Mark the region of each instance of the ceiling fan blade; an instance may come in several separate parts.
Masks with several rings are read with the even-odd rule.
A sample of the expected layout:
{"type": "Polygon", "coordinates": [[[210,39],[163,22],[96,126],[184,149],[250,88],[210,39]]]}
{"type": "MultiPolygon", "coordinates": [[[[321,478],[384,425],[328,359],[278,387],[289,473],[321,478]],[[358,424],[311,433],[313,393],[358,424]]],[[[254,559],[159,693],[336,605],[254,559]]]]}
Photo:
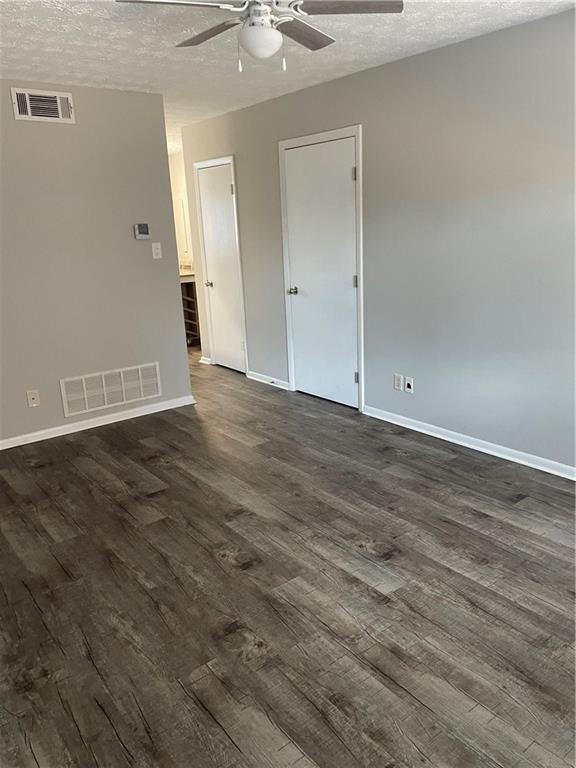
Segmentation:
{"type": "Polygon", "coordinates": [[[305,14],[312,15],[363,14],[402,13],[404,4],[402,0],[303,0],[299,7],[305,14]]]}
{"type": "Polygon", "coordinates": [[[296,18],[282,20],[278,25],[280,31],[287,37],[302,45],[312,51],[319,50],[328,46],[335,42],[335,39],[304,21],[296,18]]]}
{"type": "Polygon", "coordinates": [[[242,9],[245,4],[243,2],[236,4],[233,2],[221,2],[211,1],[203,2],[200,0],[116,0],[116,2],[145,4],[156,5],[169,5],[198,7],[215,8],[223,10],[237,10],[242,9]]]}
{"type": "Polygon", "coordinates": [[[197,46],[237,25],[243,23],[239,20],[233,19],[224,22],[194,36],[178,44],[176,47],[186,47],[197,46]]]}

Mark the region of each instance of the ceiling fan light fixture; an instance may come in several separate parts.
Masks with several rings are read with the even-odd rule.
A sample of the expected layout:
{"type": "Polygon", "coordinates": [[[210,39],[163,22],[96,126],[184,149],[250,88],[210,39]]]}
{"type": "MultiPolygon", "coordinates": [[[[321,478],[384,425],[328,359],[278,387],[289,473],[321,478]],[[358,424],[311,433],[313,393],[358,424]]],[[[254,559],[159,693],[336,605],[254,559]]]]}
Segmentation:
{"type": "Polygon", "coordinates": [[[283,43],[283,36],[281,32],[272,26],[256,25],[246,22],[239,31],[238,37],[239,43],[244,50],[251,56],[257,59],[266,59],[271,57],[279,51],[283,43]]]}
{"type": "MultiPolygon", "coordinates": [[[[198,46],[239,25],[238,44],[251,56],[257,59],[269,59],[282,48],[283,38],[287,37],[310,51],[319,51],[336,42],[334,38],[323,32],[305,19],[309,16],[322,15],[403,13],[404,0],[116,0],[116,2],[164,5],[174,5],[216,9],[237,14],[235,18],[230,18],[179,43],[177,48],[186,48],[198,46]]],[[[281,67],[286,70],[285,57],[281,67]]],[[[242,64],[239,55],[239,72],[242,64]]]]}

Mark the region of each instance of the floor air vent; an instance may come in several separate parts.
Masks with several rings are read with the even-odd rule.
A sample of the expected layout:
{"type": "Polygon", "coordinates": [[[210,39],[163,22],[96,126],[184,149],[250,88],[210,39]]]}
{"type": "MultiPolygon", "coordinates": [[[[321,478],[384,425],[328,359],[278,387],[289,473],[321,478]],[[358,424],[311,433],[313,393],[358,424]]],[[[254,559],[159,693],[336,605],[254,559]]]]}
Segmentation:
{"type": "Polygon", "coordinates": [[[159,368],[158,362],[143,365],[97,373],[87,374],[82,376],[64,379],[60,381],[64,412],[66,417],[73,416],[118,405],[155,398],[161,395],[161,388],[159,368]]]}
{"type": "Polygon", "coordinates": [[[18,88],[11,88],[15,119],[20,120],[30,120],[56,122],[75,123],[72,95],[67,93],[43,91],[39,90],[29,91],[18,88]]]}

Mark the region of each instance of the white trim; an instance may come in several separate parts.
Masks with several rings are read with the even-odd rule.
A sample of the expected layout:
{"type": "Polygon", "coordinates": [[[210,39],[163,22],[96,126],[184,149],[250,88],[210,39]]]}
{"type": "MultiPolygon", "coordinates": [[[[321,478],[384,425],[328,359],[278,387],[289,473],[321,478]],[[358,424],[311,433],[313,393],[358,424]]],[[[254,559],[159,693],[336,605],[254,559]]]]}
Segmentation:
{"type": "Polygon", "coordinates": [[[194,162],[194,168],[197,169],[216,167],[224,165],[233,164],[234,159],[234,155],[229,155],[220,157],[199,161],[194,162]]]}
{"type": "Polygon", "coordinates": [[[27,444],[37,442],[126,420],[163,411],[190,405],[194,405],[196,401],[191,394],[183,397],[166,400],[129,409],[115,413],[103,415],[38,431],[0,440],[0,451],[27,444]]]}
{"type": "Polygon", "coordinates": [[[288,382],[290,391],[296,391],[295,378],[295,368],[293,334],[293,321],[292,302],[288,293],[291,283],[289,259],[288,242],[287,205],[285,155],[284,157],[285,147],[282,142],[279,142],[279,172],[280,182],[281,216],[282,242],[284,282],[284,290],[286,325],[287,352],[288,374],[288,382]]]}
{"type": "Polygon", "coordinates": [[[280,140],[279,145],[282,150],[302,147],[351,137],[356,138],[361,131],[361,124],[356,124],[350,126],[324,131],[318,133],[301,136],[288,139],[280,140]]]}
{"type": "Polygon", "coordinates": [[[365,405],[364,366],[364,300],[363,277],[363,182],[362,159],[362,126],[359,124],[315,134],[279,141],[279,162],[284,278],[286,316],[289,390],[296,391],[295,375],[292,303],[287,292],[291,284],[289,258],[287,216],[285,155],[286,150],[347,138],[355,138],[356,192],[356,272],[358,281],[357,295],[358,373],[358,410],[362,413],[365,405]]]}
{"type": "Polygon", "coordinates": [[[358,390],[358,409],[361,413],[365,407],[364,352],[364,278],[363,239],[363,171],[362,126],[358,124],[355,144],[356,152],[356,227],[357,269],[357,297],[358,371],[359,375],[358,390]]]}
{"type": "MultiPolygon", "coordinates": [[[[237,205],[237,186],[235,169],[234,156],[231,155],[202,161],[194,162],[194,181],[198,230],[203,278],[205,299],[207,310],[206,315],[211,356],[210,364],[218,364],[212,357],[214,353],[213,328],[211,309],[211,300],[210,291],[206,284],[208,277],[203,227],[201,199],[198,172],[203,169],[227,165],[231,166],[231,173],[233,188],[233,205],[236,241],[237,265],[240,284],[242,327],[244,346],[244,372],[248,371],[249,367],[248,358],[248,344],[247,339],[244,286],[239,231],[239,223],[237,205]]],[[[200,362],[205,362],[208,358],[203,358],[200,362]]]]}
{"type": "Polygon", "coordinates": [[[479,439],[393,413],[369,406],[365,406],[363,411],[365,415],[385,421],[487,454],[488,454],[552,474],[567,478],[571,480],[576,480],[576,467],[554,461],[546,458],[540,457],[479,439]]]}
{"type": "Polygon", "coordinates": [[[199,360],[199,363],[208,365],[212,365],[213,363],[212,359],[208,357],[202,356],[201,357],[199,360]]]}
{"type": "Polygon", "coordinates": [[[247,378],[258,382],[263,383],[274,386],[281,389],[291,391],[291,387],[289,382],[253,372],[249,371],[245,374],[247,378]]]}

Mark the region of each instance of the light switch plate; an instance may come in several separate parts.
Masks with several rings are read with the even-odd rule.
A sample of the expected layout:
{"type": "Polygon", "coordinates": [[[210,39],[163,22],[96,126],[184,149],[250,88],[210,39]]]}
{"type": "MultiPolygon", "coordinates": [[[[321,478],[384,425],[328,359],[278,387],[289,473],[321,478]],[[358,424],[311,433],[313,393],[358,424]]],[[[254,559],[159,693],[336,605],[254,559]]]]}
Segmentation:
{"type": "Polygon", "coordinates": [[[393,376],[393,388],[398,391],[403,391],[404,385],[404,376],[401,374],[395,373],[393,376]]]}
{"type": "Polygon", "coordinates": [[[414,392],[414,379],[411,377],[406,376],[404,380],[404,390],[406,393],[413,394],[414,392]]]}
{"type": "Polygon", "coordinates": [[[157,260],[158,259],[162,259],[162,252],[161,243],[157,242],[153,243],[152,244],[152,255],[153,259],[157,260]]]}

